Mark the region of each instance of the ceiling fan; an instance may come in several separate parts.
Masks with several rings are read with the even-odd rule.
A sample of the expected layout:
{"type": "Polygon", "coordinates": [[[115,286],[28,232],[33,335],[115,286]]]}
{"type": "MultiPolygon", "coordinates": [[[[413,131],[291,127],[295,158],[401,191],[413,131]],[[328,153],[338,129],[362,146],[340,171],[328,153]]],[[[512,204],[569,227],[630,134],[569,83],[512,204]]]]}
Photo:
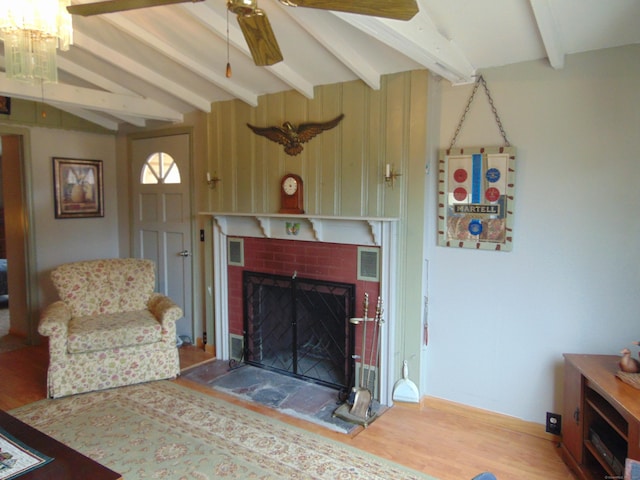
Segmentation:
{"type": "MultiPolygon", "coordinates": [[[[272,65],[283,60],[279,46],[266,15],[257,5],[257,0],[227,0],[227,7],[229,11],[237,15],[238,22],[256,65],[261,66],[272,65]]],[[[403,20],[410,20],[418,11],[417,0],[278,0],[285,5],[330,10],[403,20]]],[[[96,2],[67,6],[68,12],[75,15],[89,16],[171,4],[191,2],[196,3],[204,0],[107,0],[96,2]]]]}

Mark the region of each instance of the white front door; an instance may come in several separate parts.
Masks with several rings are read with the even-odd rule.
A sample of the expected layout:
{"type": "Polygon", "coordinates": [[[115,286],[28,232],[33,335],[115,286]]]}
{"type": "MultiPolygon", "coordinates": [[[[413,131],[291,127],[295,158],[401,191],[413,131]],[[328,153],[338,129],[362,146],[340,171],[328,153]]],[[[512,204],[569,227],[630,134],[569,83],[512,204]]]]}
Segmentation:
{"type": "Polygon", "coordinates": [[[132,140],[132,193],[133,223],[132,227],[133,243],[133,255],[138,258],[145,258],[155,261],[157,269],[157,291],[166,294],[182,308],[185,317],[177,322],[178,335],[186,335],[193,339],[192,277],[192,257],[190,184],[191,180],[190,157],[190,135],[185,133],[180,134],[132,140]]]}

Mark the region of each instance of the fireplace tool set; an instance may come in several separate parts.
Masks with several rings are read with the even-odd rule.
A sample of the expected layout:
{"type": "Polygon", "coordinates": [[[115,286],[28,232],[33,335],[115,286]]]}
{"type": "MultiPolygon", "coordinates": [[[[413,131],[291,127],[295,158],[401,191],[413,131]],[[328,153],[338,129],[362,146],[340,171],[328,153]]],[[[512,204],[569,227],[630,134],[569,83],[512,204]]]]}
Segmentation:
{"type": "Polygon", "coordinates": [[[375,356],[376,368],[378,368],[380,331],[381,326],[384,321],[382,317],[382,300],[378,296],[375,317],[368,318],[369,296],[365,292],[363,306],[363,318],[350,318],[350,323],[356,325],[363,324],[362,335],[361,356],[353,355],[354,359],[360,359],[359,387],[354,386],[346,402],[339,406],[332,415],[346,421],[362,425],[366,428],[376,417],[376,413],[372,411],[373,396],[370,387],[370,376],[375,356]],[[372,322],[373,333],[370,346],[368,363],[369,367],[365,376],[366,347],[367,339],[367,326],[368,322],[372,322]]]}

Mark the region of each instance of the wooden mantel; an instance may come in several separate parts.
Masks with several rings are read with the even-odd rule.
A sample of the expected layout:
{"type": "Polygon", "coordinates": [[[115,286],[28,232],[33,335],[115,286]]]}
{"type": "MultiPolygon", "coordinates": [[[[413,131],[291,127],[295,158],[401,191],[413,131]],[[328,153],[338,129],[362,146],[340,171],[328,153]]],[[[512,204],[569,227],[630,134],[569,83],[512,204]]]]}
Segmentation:
{"type": "Polygon", "coordinates": [[[227,236],[242,236],[251,237],[338,243],[377,246],[381,246],[384,226],[397,221],[397,218],[383,217],[353,217],[318,215],[296,215],[261,213],[203,212],[199,215],[212,216],[223,234],[227,236]]]}

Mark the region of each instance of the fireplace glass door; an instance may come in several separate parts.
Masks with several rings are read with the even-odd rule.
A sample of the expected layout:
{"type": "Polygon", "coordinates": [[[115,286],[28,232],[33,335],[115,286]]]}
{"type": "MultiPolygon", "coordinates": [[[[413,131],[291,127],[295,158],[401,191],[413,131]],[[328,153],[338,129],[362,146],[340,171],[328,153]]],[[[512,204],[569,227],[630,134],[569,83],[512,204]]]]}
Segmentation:
{"type": "Polygon", "coordinates": [[[282,276],[244,271],[243,277],[245,362],[341,389],[348,389],[352,383],[353,367],[353,327],[349,320],[353,316],[354,308],[355,286],[350,284],[282,276]]]}

